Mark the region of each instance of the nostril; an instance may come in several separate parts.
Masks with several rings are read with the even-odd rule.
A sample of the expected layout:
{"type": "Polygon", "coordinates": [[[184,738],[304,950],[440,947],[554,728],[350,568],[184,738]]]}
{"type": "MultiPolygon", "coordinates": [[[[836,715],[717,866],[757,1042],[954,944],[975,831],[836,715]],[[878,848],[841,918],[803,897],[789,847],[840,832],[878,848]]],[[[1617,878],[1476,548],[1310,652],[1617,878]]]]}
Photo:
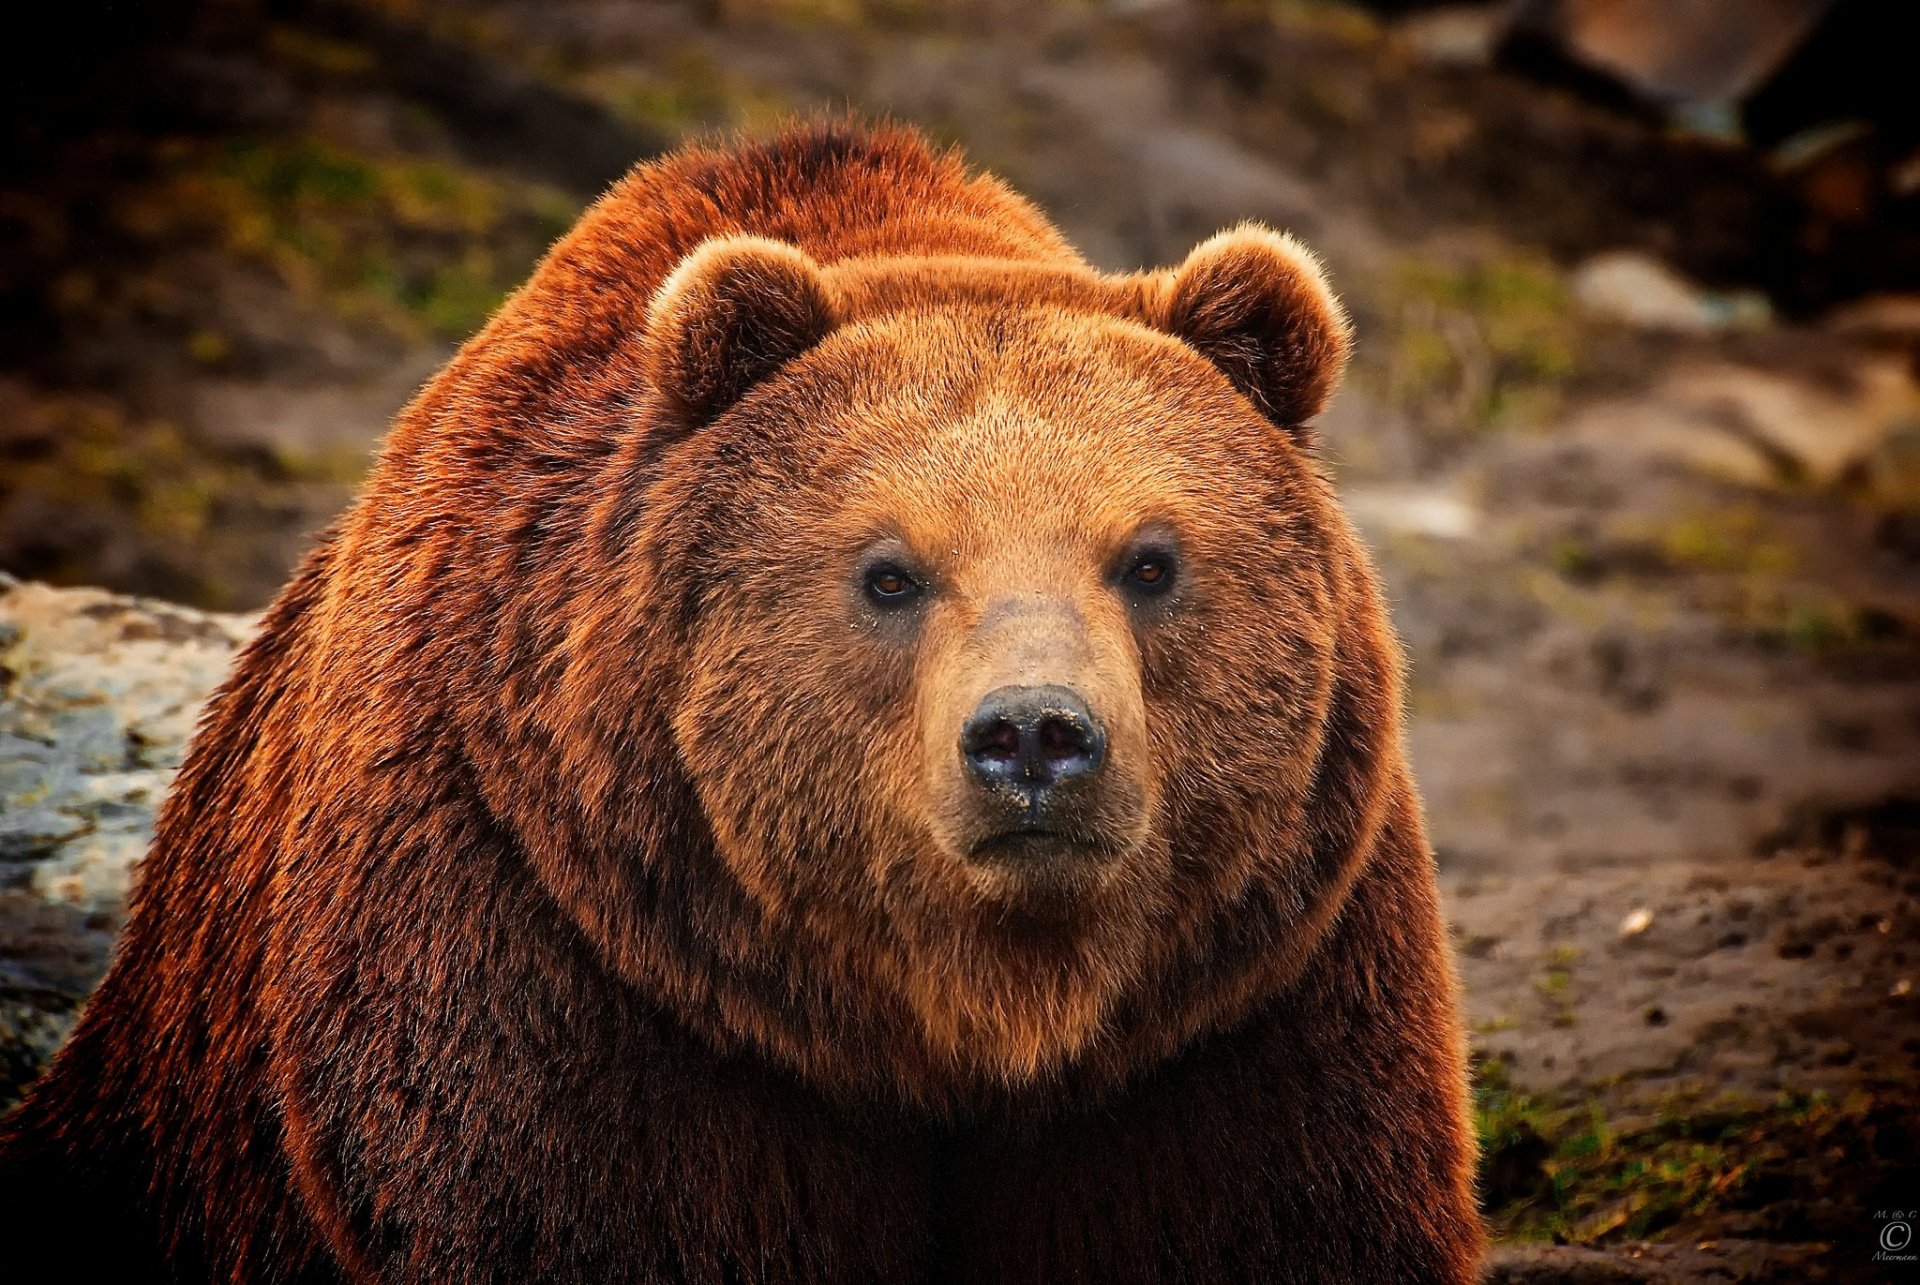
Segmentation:
{"type": "Polygon", "coordinates": [[[1020,756],[1020,730],[1012,723],[1003,719],[999,719],[976,731],[971,740],[970,752],[973,757],[989,761],[1010,762],[1020,756]]]}
{"type": "Polygon", "coordinates": [[[1040,746],[1045,757],[1051,761],[1076,760],[1086,757],[1089,748],[1086,729],[1075,721],[1059,716],[1044,718],[1040,727],[1040,746]]]}

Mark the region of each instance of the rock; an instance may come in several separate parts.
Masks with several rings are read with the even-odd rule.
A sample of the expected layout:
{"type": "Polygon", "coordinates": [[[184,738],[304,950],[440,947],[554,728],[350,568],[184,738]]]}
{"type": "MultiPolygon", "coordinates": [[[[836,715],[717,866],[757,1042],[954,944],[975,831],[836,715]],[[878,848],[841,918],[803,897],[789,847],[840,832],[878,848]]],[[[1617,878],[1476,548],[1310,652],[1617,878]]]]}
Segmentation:
{"type": "Polygon", "coordinates": [[[1619,1242],[1601,1248],[1533,1243],[1505,1244],[1492,1249],[1483,1279],[1484,1285],[1694,1285],[1698,1282],[1797,1282],[1815,1280],[1881,1280],[1881,1276],[1834,1275],[1833,1268],[1843,1260],[1832,1245],[1817,1243],[1790,1243],[1732,1239],[1699,1241],[1619,1242]]]}
{"type": "Polygon", "coordinates": [[[1779,0],[1759,5],[1750,0],[1699,0],[1678,4],[1666,0],[1532,0],[1523,6],[1522,23],[1541,36],[1557,40],[1577,61],[1612,75],[1652,101],[1663,103],[1733,102],[1742,99],[1766,81],[1813,30],[1831,0],[1779,0]]]}
{"type": "Polygon", "coordinates": [[[1482,1279],[1485,1285],[1639,1285],[1667,1279],[1664,1274],[1657,1274],[1628,1259],[1577,1246],[1540,1244],[1511,1244],[1494,1247],[1482,1279]]]}
{"type": "Polygon", "coordinates": [[[1863,349],[1826,368],[1779,366],[1771,370],[1733,361],[1685,362],[1669,372],[1648,395],[1590,405],[1563,428],[1564,435],[1612,452],[1632,452],[1747,485],[1831,487],[1850,480],[1894,498],[1906,494],[1920,471],[1920,381],[1904,354],[1863,349]]]}
{"type": "Polygon", "coordinates": [[[1772,320],[1771,307],[1763,294],[1753,291],[1717,293],[1704,290],[1659,261],[1644,254],[1621,251],[1596,256],[1575,269],[1570,281],[1571,292],[1578,306],[1595,316],[1652,330],[1701,335],[1729,330],[1765,328],[1772,320]]]}
{"type": "Polygon", "coordinates": [[[1408,535],[1453,542],[1473,537],[1481,524],[1481,513],[1468,499],[1450,491],[1428,487],[1355,487],[1349,489],[1343,501],[1351,517],[1370,536],[1408,535]]]}
{"type": "Polygon", "coordinates": [[[1512,5],[1500,4],[1451,5],[1412,14],[1398,20],[1392,27],[1393,35],[1419,56],[1438,65],[1480,68],[1492,64],[1497,45],[1512,23],[1512,5]]]}
{"type": "Polygon", "coordinates": [[[1883,293],[1869,296],[1835,308],[1824,319],[1825,328],[1843,334],[1905,338],[1920,337],[1920,295],[1883,293]]]}
{"type": "Polygon", "coordinates": [[[1699,1242],[1623,1242],[1600,1248],[1539,1243],[1511,1243],[1493,1247],[1482,1278],[1483,1285],[1690,1285],[1702,1281],[1796,1281],[1827,1278],[1824,1269],[1817,1278],[1813,1273],[1833,1261],[1830,1247],[1822,1245],[1780,1244],[1738,1240],[1719,1240],[1699,1242]]]}
{"type": "Polygon", "coordinates": [[[219,615],[88,589],[62,590],[0,576],[0,1106],[4,1106],[64,1037],[79,1004],[104,969],[135,864],[150,842],[154,814],[183,756],[199,710],[256,624],[253,617],[219,615]]]}
{"type": "Polygon", "coordinates": [[[111,909],[126,894],[131,866],[148,843],[154,811],[181,760],[200,705],[225,673],[235,650],[251,632],[251,618],[209,615],[162,603],[124,598],[96,590],[62,590],[0,578],[0,807],[0,871],[9,887],[25,882],[43,896],[90,910],[111,909]]]}

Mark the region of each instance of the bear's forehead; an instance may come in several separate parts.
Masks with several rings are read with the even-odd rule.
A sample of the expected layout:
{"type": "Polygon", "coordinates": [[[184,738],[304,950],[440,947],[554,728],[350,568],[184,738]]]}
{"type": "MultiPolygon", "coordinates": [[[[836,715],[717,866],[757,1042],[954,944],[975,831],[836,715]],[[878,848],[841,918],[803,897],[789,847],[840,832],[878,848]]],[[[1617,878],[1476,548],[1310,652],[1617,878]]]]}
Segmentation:
{"type": "Polygon", "coordinates": [[[1262,485],[1243,449],[1237,458],[1220,448],[1221,427],[1214,420],[1181,422],[1149,384],[1129,389],[1081,387],[1030,396],[1033,382],[1000,367],[963,394],[944,396],[918,385],[910,397],[848,407],[845,421],[820,424],[829,440],[816,460],[817,500],[844,532],[897,533],[918,551],[977,556],[987,551],[1103,549],[1156,521],[1183,529],[1257,506],[1262,485]]]}
{"type": "Polygon", "coordinates": [[[1074,264],[959,258],[890,258],[842,261],[823,272],[841,321],[833,359],[842,367],[868,373],[852,395],[857,401],[888,402],[942,394],[950,401],[996,389],[1028,400],[1062,405],[1157,401],[1198,388],[1219,392],[1224,387],[1215,368],[1149,324],[1154,299],[1165,285],[1161,274],[1105,275],[1074,264]]]}
{"type": "Polygon", "coordinates": [[[975,257],[891,257],[844,260],[825,267],[822,274],[844,320],[853,321],[893,314],[958,308],[1007,306],[1075,313],[1096,313],[1138,320],[1146,318],[1152,299],[1164,283],[1158,275],[1107,275],[1073,263],[986,259],[975,257]]]}
{"type": "Polygon", "coordinates": [[[1139,442],[1132,447],[1098,445],[1088,440],[1082,423],[1000,396],[988,396],[955,421],[932,425],[924,433],[902,432],[902,447],[862,452],[858,467],[848,472],[844,509],[914,514],[920,524],[962,538],[967,534],[1006,528],[1088,530],[1127,520],[1139,511],[1188,499],[1201,492],[1199,472],[1183,459],[1139,442]]]}
{"type": "Polygon", "coordinates": [[[1208,360],[1145,322],[1139,277],[1104,277],[1084,269],[959,259],[905,269],[897,259],[828,269],[843,323],[822,344],[796,361],[754,401],[754,430],[766,440],[741,455],[754,461],[752,492],[779,500],[761,512],[832,519],[839,531],[894,531],[925,547],[1003,548],[1016,539],[1055,547],[1107,544],[1158,518],[1185,521],[1253,505],[1265,488],[1267,424],[1208,360]]]}
{"type": "Polygon", "coordinates": [[[1085,454],[1103,456],[1151,446],[1207,449],[1237,424],[1257,422],[1257,416],[1212,365],[1177,341],[1125,316],[1011,300],[979,301],[884,314],[845,325],[800,365],[803,383],[824,375],[824,404],[859,438],[871,430],[889,446],[945,451],[972,450],[983,444],[1065,460],[1085,454]]]}

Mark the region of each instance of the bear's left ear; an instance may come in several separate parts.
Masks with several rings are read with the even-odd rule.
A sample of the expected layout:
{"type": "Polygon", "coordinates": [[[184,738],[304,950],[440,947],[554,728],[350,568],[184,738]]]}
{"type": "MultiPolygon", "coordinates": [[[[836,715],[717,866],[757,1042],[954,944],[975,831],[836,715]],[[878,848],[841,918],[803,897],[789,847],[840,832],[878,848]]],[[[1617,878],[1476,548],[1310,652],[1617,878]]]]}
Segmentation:
{"type": "Polygon", "coordinates": [[[762,380],[824,339],[836,325],[835,309],[817,263],[795,246],[757,236],[733,236],[708,240],[686,257],[657,290],[648,309],[646,344],[647,375],[673,417],[685,428],[699,427],[720,416],[762,380]]]}
{"type": "Polygon", "coordinates": [[[1296,427],[1322,410],[1340,378],[1350,348],[1350,324],[1313,254],[1293,238],[1252,223],[1219,233],[1196,247],[1177,270],[1162,300],[1158,325],[1212,361],[1264,415],[1282,427],[1296,427]]]}

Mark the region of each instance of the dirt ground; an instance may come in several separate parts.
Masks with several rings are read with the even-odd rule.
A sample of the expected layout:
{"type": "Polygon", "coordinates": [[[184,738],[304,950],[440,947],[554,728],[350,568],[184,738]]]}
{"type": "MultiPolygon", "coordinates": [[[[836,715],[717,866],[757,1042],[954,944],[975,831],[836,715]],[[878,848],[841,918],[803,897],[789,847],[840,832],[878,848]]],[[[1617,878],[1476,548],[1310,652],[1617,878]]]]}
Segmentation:
{"type": "Polygon", "coordinates": [[[320,4],[204,39],[169,63],[175,99],[216,82],[228,96],[165,140],[120,135],[113,156],[149,147],[130,187],[72,167],[37,200],[41,328],[0,377],[0,568],[234,607],[262,603],[310,532],[342,504],[387,415],[623,158],[709,127],[845,106],[918,121],[1037,198],[1096,263],[1118,269],[1177,260],[1196,239],[1245,217],[1295,229],[1321,250],[1360,323],[1357,367],[1322,427],[1327,461],[1382,564],[1411,661],[1413,742],[1460,956],[1479,1074],[1488,1216],[1511,1244],[1499,1279],[1868,1281],[1916,1278],[1920,1265],[1874,1260],[1891,1213],[1918,1207],[1920,944],[1920,299],[1872,297],[1845,253],[1818,257],[1758,161],[1469,65],[1435,60],[1418,39],[1332,4],[1249,7],[808,5],[625,6],[491,1],[459,10],[320,4]],[[1725,291],[1764,289],[1772,319],[1650,327],[1616,319],[1591,290],[1593,257],[1621,249],[1655,254],[1725,291]],[[102,225],[109,271],[68,264],[80,209],[102,225]],[[459,89],[480,68],[495,95],[459,89]]]}

